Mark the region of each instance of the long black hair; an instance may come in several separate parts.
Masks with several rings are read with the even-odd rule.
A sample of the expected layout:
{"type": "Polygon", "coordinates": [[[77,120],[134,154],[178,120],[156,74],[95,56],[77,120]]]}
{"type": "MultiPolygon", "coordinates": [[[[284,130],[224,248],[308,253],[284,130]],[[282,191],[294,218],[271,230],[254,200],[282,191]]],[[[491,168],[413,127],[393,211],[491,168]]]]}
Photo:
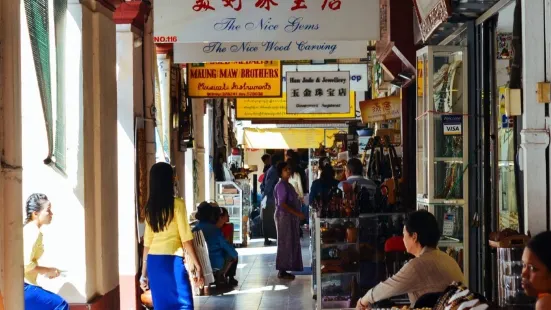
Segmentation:
{"type": "Polygon", "coordinates": [[[547,231],[539,234],[535,236],[528,242],[527,246],[541,261],[547,268],[549,273],[551,271],[551,251],[548,249],[551,244],[551,231],[547,231]]]}
{"type": "Polygon", "coordinates": [[[335,180],[335,173],[333,167],[328,163],[324,164],[321,169],[320,179],[327,182],[334,180],[335,180]]]}
{"type": "Polygon", "coordinates": [[[26,202],[25,208],[26,212],[26,216],[24,224],[26,224],[32,221],[32,216],[34,212],[40,212],[45,206],[48,201],[48,197],[44,194],[40,193],[32,193],[28,198],[26,202]]]}
{"type": "Polygon", "coordinates": [[[173,174],[173,170],[170,164],[162,162],[160,162],[153,165],[150,171],[149,194],[149,199],[145,208],[145,213],[146,219],[152,230],[156,233],[163,231],[171,222],[174,216],[174,195],[173,174]]]}

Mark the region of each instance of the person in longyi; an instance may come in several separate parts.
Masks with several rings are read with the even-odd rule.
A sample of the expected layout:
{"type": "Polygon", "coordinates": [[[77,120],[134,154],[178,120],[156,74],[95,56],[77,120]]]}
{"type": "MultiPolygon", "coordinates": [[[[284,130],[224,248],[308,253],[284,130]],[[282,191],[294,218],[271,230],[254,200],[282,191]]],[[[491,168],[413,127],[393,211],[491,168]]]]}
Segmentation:
{"type": "Polygon", "coordinates": [[[145,291],[150,288],[154,310],[169,310],[194,309],[191,283],[188,272],[184,263],[184,250],[191,261],[188,265],[193,267],[193,278],[196,286],[202,288],[204,284],[202,268],[197,258],[193,244],[193,235],[188,221],[185,203],[181,198],[174,197],[174,183],[173,170],[169,163],[160,162],[152,166],[150,172],[149,199],[146,206],[146,213],[142,275],[140,279],[140,286],[145,291]]]}

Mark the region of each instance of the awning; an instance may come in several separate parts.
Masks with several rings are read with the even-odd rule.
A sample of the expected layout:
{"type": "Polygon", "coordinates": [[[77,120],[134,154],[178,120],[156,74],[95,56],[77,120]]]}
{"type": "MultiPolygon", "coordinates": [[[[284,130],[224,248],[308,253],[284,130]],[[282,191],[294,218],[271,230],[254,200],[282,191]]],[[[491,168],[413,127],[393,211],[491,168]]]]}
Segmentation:
{"type": "Polygon", "coordinates": [[[244,131],[244,138],[243,140],[246,148],[253,149],[285,149],[308,148],[318,148],[321,142],[326,146],[330,146],[333,144],[334,134],[343,130],[333,129],[329,129],[309,128],[305,129],[289,128],[271,128],[267,129],[253,128],[246,128],[244,131]]]}

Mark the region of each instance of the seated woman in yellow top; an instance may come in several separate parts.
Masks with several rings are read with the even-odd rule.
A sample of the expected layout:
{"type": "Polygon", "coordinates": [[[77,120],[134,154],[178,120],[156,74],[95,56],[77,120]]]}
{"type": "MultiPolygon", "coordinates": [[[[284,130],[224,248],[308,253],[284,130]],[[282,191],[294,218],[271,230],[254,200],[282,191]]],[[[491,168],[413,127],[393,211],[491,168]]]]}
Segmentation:
{"type": "Polygon", "coordinates": [[[149,199],[146,206],[146,226],[144,238],[144,246],[142,275],[140,282],[142,289],[150,288],[154,307],[155,310],[170,310],[193,309],[193,300],[191,284],[184,262],[184,249],[190,260],[189,265],[194,266],[195,284],[200,287],[204,285],[203,274],[192,243],[193,236],[188,222],[185,204],[182,199],[174,197],[173,170],[168,163],[158,163],[153,165],[150,172],[149,199]]]}
{"type": "Polygon", "coordinates": [[[58,277],[60,274],[59,270],[55,268],[40,266],[38,262],[44,251],[42,240],[43,236],[40,229],[43,225],[47,225],[51,223],[53,215],[51,208],[51,204],[45,194],[34,193],[26,200],[26,222],[23,230],[24,240],[24,290],[25,310],[65,310],[69,309],[68,303],[63,298],[58,295],[43,289],[37,285],[37,276],[41,274],[51,279],[58,277]]]}

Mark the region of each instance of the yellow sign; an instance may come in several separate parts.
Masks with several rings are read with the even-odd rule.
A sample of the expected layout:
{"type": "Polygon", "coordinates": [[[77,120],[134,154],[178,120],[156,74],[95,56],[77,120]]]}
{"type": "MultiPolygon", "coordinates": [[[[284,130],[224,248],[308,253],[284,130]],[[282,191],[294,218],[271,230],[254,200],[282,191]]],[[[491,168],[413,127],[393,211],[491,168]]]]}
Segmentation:
{"type": "Polygon", "coordinates": [[[281,98],[249,98],[237,99],[236,110],[236,118],[239,119],[249,120],[260,119],[276,119],[280,120],[299,119],[356,119],[355,92],[351,91],[350,94],[350,112],[345,114],[299,114],[287,113],[287,107],[286,94],[283,93],[281,98]]]}
{"type": "Polygon", "coordinates": [[[253,128],[246,128],[244,131],[244,136],[243,140],[246,148],[261,149],[283,149],[306,148],[318,148],[320,144],[329,145],[333,145],[334,135],[340,131],[336,129],[306,128],[271,128],[267,129],[253,128]]]}
{"type": "Polygon", "coordinates": [[[424,68],[422,59],[418,59],[417,62],[417,95],[418,97],[422,97],[424,92],[424,68]]]}
{"type": "Polygon", "coordinates": [[[360,102],[361,119],[363,123],[369,123],[382,121],[399,118],[401,117],[401,101],[399,96],[392,96],[390,97],[385,97],[377,99],[364,101],[360,102]]]}
{"type": "Polygon", "coordinates": [[[198,98],[231,97],[280,97],[282,94],[282,67],[280,61],[245,61],[241,62],[224,62],[197,64],[193,64],[187,67],[188,96],[198,98]]]}

